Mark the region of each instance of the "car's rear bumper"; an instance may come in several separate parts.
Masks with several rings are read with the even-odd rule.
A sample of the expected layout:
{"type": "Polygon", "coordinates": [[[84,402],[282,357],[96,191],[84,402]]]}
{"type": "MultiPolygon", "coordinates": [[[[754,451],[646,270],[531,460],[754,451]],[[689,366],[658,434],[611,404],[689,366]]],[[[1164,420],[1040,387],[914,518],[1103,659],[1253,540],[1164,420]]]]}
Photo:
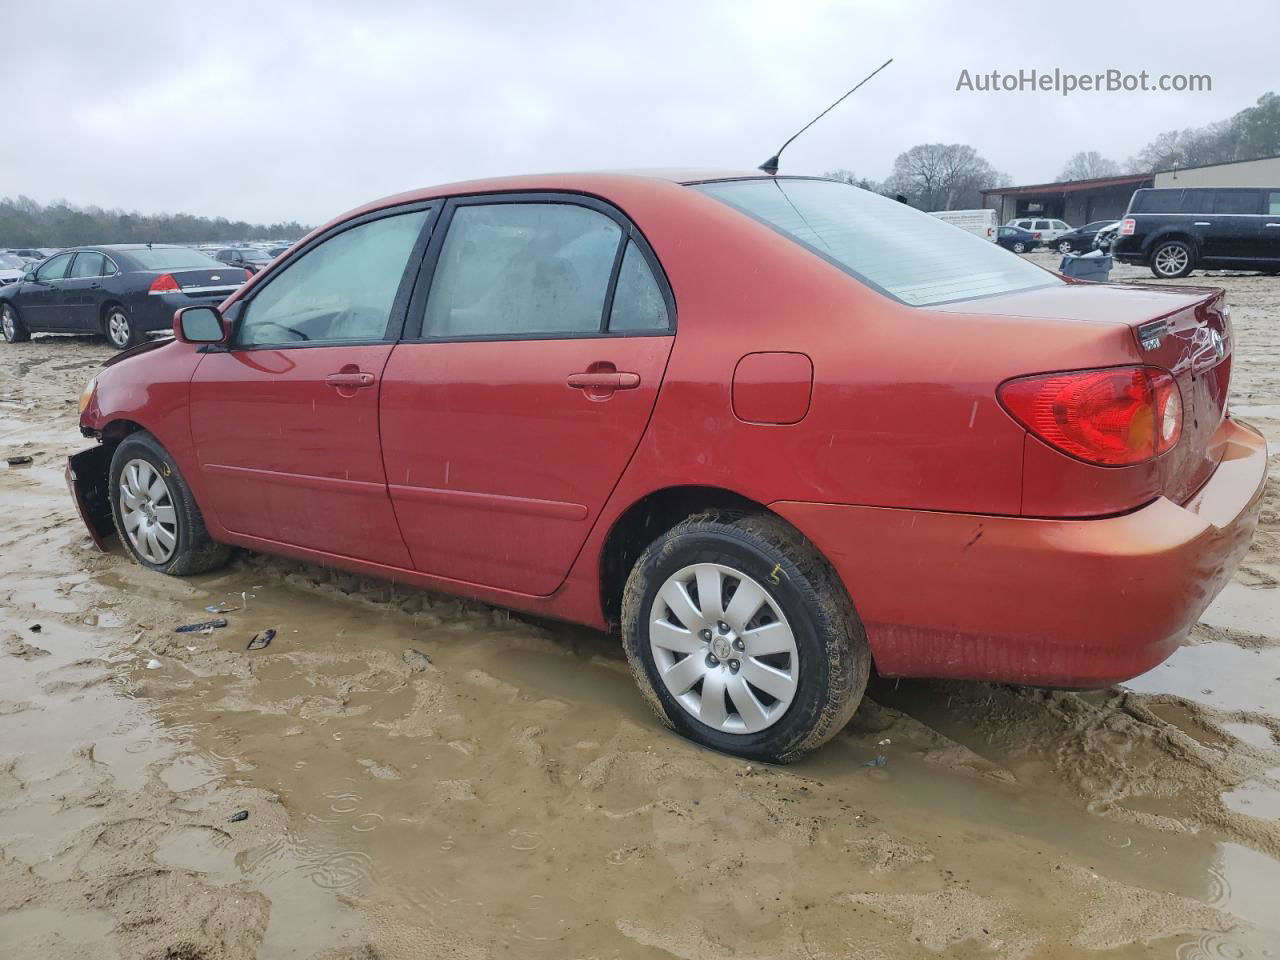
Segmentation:
{"type": "Polygon", "coordinates": [[[1267,472],[1267,444],[1255,431],[1230,419],[1223,424],[1225,454],[1216,471],[1195,496],[1182,506],[1163,498],[1126,515],[1092,520],[1031,519],[793,502],[778,502],[772,507],[807,535],[838,570],[866,627],[877,669],[884,675],[966,678],[1062,687],[1102,686],[1144,673],[1168,657],[1235,571],[1252,538],[1267,472]]]}

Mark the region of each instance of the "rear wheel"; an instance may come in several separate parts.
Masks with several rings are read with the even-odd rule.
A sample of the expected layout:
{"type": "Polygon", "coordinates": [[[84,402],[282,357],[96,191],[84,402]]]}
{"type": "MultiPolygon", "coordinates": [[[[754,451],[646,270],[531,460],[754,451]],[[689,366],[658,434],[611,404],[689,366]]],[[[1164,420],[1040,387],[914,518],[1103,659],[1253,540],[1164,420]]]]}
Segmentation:
{"type": "Polygon", "coordinates": [[[135,328],[128,311],[122,305],[112,305],[108,308],[104,321],[104,331],[108,339],[116,349],[122,350],[139,343],[141,338],[135,328]]]}
{"type": "Polygon", "coordinates": [[[766,762],[789,762],[827,741],[847,723],[860,701],[869,674],[870,658],[862,626],[834,572],[800,534],[776,517],[761,514],[742,517],[700,516],[684,521],[651,544],[632,569],[623,597],[622,622],[627,657],[638,684],[663,721],[689,738],[720,751],[766,762]]]}
{"type": "Polygon", "coordinates": [[[1194,267],[1194,255],[1191,246],[1184,241],[1176,240],[1162,243],[1153,251],[1150,270],[1156,277],[1164,279],[1180,278],[1189,275],[1194,267]]]}
{"type": "Polygon", "coordinates": [[[1020,254],[1026,252],[1027,248],[1025,242],[1018,240],[1013,243],[1012,248],[1013,251],[1020,254]]]}
{"type": "Polygon", "coordinates": [[[212,540],[194,498],[169,454],[148,432],[138,432],[121,441],[113,456],[110,471],[110,492],[113,517],[122,541],[140,564],[158,572],[179,576],[201,573],[222,566],[230,556],[230,548],[212,540]]]}
{"type": "Polygon", "coordinates": [[[6,303],[0,306],[0,332],[8,343],[27,342],[30,338],[30,332],[21,320],[12,304],[6,303]]]}

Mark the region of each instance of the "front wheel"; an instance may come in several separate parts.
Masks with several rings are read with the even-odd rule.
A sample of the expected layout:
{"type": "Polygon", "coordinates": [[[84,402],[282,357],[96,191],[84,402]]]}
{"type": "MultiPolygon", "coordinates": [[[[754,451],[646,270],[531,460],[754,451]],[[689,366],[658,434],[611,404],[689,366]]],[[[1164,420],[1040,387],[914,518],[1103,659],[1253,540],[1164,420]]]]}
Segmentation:
{"type": "Polygon", "coordinates": [[[108,309],[104,322],[104,330],[108,339],[117,350],[123,350],[140,342],[140,337],[127,310],[123,306],[113,305],[108,309]]]}
{"type": "Polygon", "coordinates": [[[30,337],[30,332],[20,319],[15,308],[9,303],[5,303],[0,309],[0,330],[6,342],[13,343],[28,341],[30,337]]]}
{"type": "Polygon", "coordinates": [[[230,548],[212,540],[190,490],[167,451],[148,433],[138,431],[121,442],[113,455],[110,470],[110,494],[113,517],[122,541],[139,563],[155,571],[177,576],[184,576],[208,571],[224,565],[230,554],[230,548]]]}
{"type": "Polygon", "coordinates": [[[1073,247],[1070,241],[1062,241],[1057,246],[1058,252],[1063,255],[1067,255],[1073,252],[1073,247]]]}
{"type": "Polygon", "coordinates": [[[1151,260],[1151,271],[1157,278],[1170,279],[1184,277],[1190,274],[1194,267],[1194,255],[1190,245],[1183,241],[1168,241],[1161,244],[1154,250],[1151,260]]]}
{"type": "Polygon", "coordinates": [[[861,700],[871,664],[863,628],[837,575],[802,535],[776,517],[756,514],[737,518],[706,514],[682,522],[650,545],[631,571],[623,598],[622,623],[627,659],[638,684],[663,721],[690,739],[725,753],[767,762],[788,763],[832,738],[847,723],[861,700]]]}

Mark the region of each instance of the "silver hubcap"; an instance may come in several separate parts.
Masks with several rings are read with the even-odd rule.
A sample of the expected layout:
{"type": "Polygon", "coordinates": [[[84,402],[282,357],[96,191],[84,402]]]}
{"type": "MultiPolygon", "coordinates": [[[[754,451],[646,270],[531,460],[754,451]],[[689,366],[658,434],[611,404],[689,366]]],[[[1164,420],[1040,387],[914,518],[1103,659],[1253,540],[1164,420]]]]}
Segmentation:
{"type": "Polygon", "coordinates": [[[127,463],[121,475],[119,489],[119,508],[125,531],[135,550],[150,563],[159,564],[167,562],[176,550],[178,534],[176,513],[170,490],[163,477],[149,462],[135,458],[127,463]]]}
{"type": "Polygon", "coordinates": [[[1071,252],[1071,245],[1066,242],[1062,242],[1058,247],[1060,253],[1066,254],[1071,252]]]}
{"type": "Polygon", "coordinates": [[[1014,243],[1014,251],[1019,253],[1024,252],[1025,248],[1025,244],[1021,242],[1014,243]]]}
{"type": "Polygon", "coordinates": [[[1163,274],[1170,275],[1181,272],[1188,264],[1188,255],[1184,248],[1178,247],[1168,247],[1159,251],[1156,256],[1156,269],[1163,274]]]}
{"type": "Polygon", "coordinates": [[[116,346],[124,346],[128,342],[130,335],[129,320],[121,311],[112,311],[108,318],[108,336],[116,346]]]}
{"type": "Polygon", "coordinates": [[[0,315],[0,326],[3,330],[3,334],[6,339],[12,341],[16,334],[16,325],[11,307],[5,306],[2,315],[0,315]]]}
{"type": "Polygon", "coordinates": [[[799,672],[799,657],[794,635],[778,604],[762,586],[739,571],[721,564],[697,563],[679,570],[661,586],[649,615],[650,648],[662,683],[687,713],[719,732],[738,734],[756,733],[781,719],[796,694],[799,672]]]}

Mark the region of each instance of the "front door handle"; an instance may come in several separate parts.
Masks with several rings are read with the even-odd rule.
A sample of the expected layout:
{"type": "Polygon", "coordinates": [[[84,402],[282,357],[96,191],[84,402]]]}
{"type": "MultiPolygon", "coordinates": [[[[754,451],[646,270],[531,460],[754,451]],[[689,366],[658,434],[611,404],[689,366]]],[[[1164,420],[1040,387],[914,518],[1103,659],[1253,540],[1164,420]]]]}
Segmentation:
{"type": "Polygon", "coordinates": [[[1269,222],[1265,224],[1265,227],[1270,228],[1280,228],[1280,222],[1269,222]]]}
{"type": "Polygon", "coordinates": [[[1213,224],[1209,221],[1195,221],[1192,225],[1199,226],[1210,226],[1213,224]]]}
{"type": "Polygon", "coordinates": [[[325,379],[327,384],[334,387],[348,389],[355,389],[373,386],[375,378],[372,373],[361,371],[355,372],[340,372],[327,375],[325,379]]]}
{"type": "Polygon", "coordinates": [[[638,374],[629,372],[615,372],[593,372],[572,374],[567,379],[568,386],[578,389],[605,389],[612,390],[637,388],[641,382],[638,374]]]}

